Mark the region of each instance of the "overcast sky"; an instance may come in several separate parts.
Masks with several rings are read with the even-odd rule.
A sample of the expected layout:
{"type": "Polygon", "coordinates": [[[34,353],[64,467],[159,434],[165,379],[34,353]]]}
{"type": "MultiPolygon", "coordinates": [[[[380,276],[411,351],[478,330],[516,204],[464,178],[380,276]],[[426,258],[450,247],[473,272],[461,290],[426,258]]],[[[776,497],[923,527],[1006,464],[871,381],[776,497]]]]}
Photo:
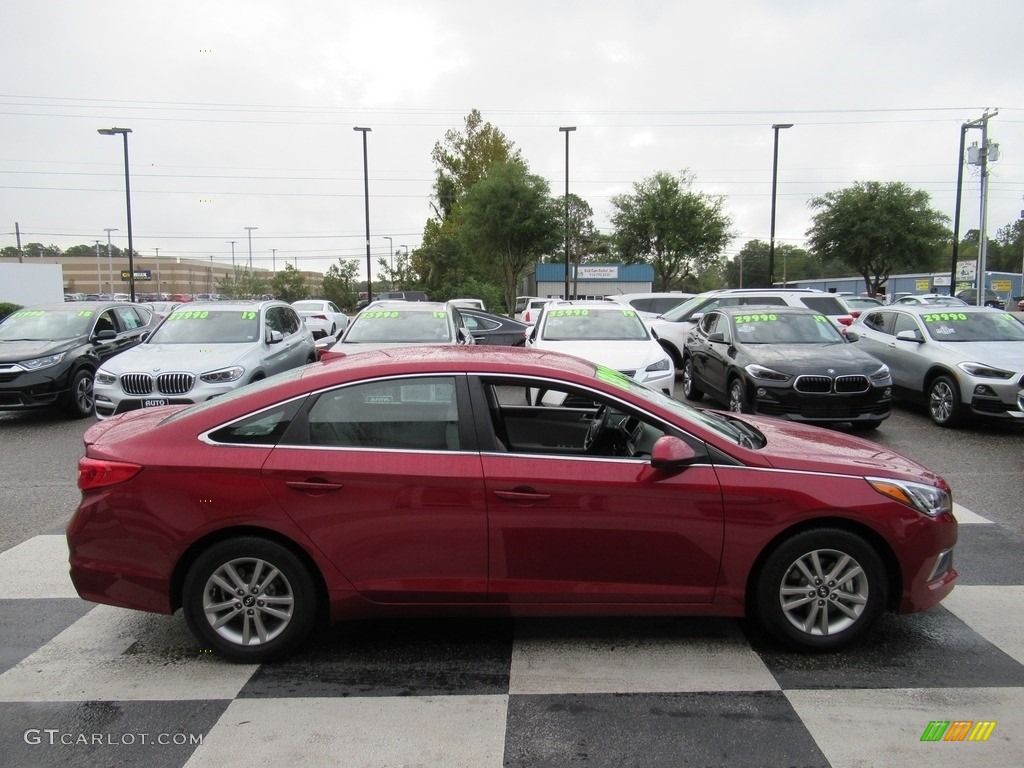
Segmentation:
{"type": "MultiPolygon", "coordinates": [[[[859,181],[901,181],[930,193],[933,206],[953,217],[960,125],[999,109],[989,123],[989,141],[1000,145],[1001,159],[990,167],[988,235],[1021,216],[1024,192],[1024,4],[1019,0],[722,0],[698,2],[382,0],[174,0],[4,0],[0,6],[0,126],[0,246],[15,245],[15,221],[25,242],[66,246],[105,240],[108,226],[117,245],[127,246],[122,138],[97,135],[98,127],[129,127],[134,247],[144,256],[231,259],[232,239],[238,260],[248,260],[247,226],[257,267],[290,261],[305,269],[324,269],[339,257],[365,259],[362,138],[353,126],[372,127],[368,137],[371,248],[374,258],[419,245],[432,191],[431,149],[475,107],[520,149],[532,172],[546,178],[559,196],[565,188],[565,136],[557,128],[571,125],[569,187],[593,206],[596,227],[610,232],[611,198],[658,171],[695,173],[694,190],[724,197],[734,234],[728,255],[752,239],[769,240],[773,123],[795,124],[780,133],[776,241],[803,245],[811,214],[808,199],[859,181]]],[[[965,167],[961,231],[980,226],[980,180],[977,167],[965,167]]],[[[982,130],[971,129],[967,143],[981,142],[982,130]]]]}

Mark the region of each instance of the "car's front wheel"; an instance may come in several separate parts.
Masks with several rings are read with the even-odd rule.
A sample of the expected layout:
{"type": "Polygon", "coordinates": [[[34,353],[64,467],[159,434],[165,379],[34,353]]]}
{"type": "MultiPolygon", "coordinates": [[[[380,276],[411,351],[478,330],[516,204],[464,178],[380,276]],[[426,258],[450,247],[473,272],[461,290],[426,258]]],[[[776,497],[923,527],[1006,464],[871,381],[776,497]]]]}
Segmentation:
{"type": "Polygon", "coordinates": [[[734,413],[748,413],[752,411],[748,401],[744,385],[740,378],[736,377],[731,380],[728,391],[728,409],[734,413]]]}
{"type": "Polygon", "coordinates": [[[960,401],[959,389],[955,381],[949,376],[942,375],[935,378],[929,386],[927,394],[927,404],[930,417],[935,424],[945,427],[953,427],[957,425],[961,418],[962,407],[960,401]]]}
{"type": "Polygon", "coordinates": [[[683,371],[682,375],[683,381],[683,394],[687,399],[695,402],[700,401],[703,397],[703,393],[697,386],[694,379],[694,375],[692,359],[687,357],[683,363],[683,371]]]}
{"type": "Polygon", "coordinates": [[[73,375],[67,402],[67,413],[76,418],[83,418],[93,414],[94,407],[94,395],[93,391],[94,381],[94,375],[90,369],[80,369],[73,375]]]}
{"type": "Polygon", "coordinates": [[[282,657],[292,651],[306,639],[314,627],[316,608],[315,587],[308,569],[294,553],[277,543],[257,537],[241,537],[216,543],[202,553],[188,570],[183,585],[182,597],[183,611],[189,627],[200,641],[229,661],[245,663],[260,663],[282,657]]]}
{"type": "Polygon", "coordinates": [[[845,530],[828,528],[805,531],[793,536],[778,546],[767,558],[755,588],[757,612],[765,628],[778,639],[791,646],[815,650],[834,650],[849,644],[870,628],[879,617],[886,603],[887,588],[883,564],[877,552],[861,537],[845,530]]]}

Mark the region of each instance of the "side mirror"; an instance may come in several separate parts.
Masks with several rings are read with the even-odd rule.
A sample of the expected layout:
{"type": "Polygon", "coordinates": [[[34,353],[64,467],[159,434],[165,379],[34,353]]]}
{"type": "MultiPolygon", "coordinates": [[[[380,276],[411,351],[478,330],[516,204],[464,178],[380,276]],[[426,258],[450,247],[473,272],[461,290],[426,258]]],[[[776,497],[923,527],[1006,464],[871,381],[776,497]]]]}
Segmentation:
{"type": "Polygon", "coordinates": [[[284,337],[282,333],[279,331],[268,328],[267,333],[267,343],[271,345],[281,343],[284,337]]]}
{"type": "Polygon", "coordinates": [[[846,338],[849,342],[855,342],[859,340],[860,336],[856,331],[851,330],[847,329],[844,334],[846,338]]]}
{"type": "Polygon", "coordinates": [[[104,342],[116,339],[118,333],[114,330],[107,329],[99,331],[95,334],[94,339],[99,342],[104,342]]]}
{"type": "Polygon", "coordinates": [[[897,340],[904,341],[909,341],[918,343],[922,343],[923,341],[919,331],[913,330],[905,330],[897,333],[895,337],[897,340]]]}
{"type": "Polygon", "coordinates": [[[696,456],[694,449],[681,439],[670,435],[663,435],[654,444],[651,455],[650,465],[656,469],[667,469],[678,468],[693,460],[696,456]]]}
{"type": "Polygon", "coordinates": [[[708,335],[709,342],[724,343],[725,341],[725,337],[724,333],[720,332],[716,332],[708,335]]]}

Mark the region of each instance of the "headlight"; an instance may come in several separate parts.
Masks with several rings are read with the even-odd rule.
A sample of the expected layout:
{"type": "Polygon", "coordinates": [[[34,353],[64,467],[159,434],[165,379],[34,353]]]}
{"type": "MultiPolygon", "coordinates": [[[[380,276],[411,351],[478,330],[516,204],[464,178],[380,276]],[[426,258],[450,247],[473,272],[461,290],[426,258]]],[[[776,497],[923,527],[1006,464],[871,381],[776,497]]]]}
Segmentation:
{"type": "Polygon", "coordinates": [[[866,479],[876,491],[890,498],[913,508],[932,518],[944,513],[951,512],[952,504],[949,493],[935,486],[892,479],[867,477],[866,479]]]}
{"type": "Polygon", "coordinates": [[[117,376],[102,369],[96,372],[95,382],[104,385],[114,385],[117,381],[117,376]]]}
{"type": "Polygon", "coordinates": [[[65,357],[66,352],[60,353],[30,360],[22,361],[19,364],[27,370],[33,371],[43,369],[57,364],[65,357]]]}
{"type": "Polygon", "coordinates": [[[755,364],[750,364],[745,367],[745,371],[753,378],[758,379],[779,382],[784,382],[789,381],[792,377],[788,374],[783,373],[755,364]]]}
{"type": "Polygon", "coordinates": [[[871,381],[880,383],[891,379],[891,375],[889,367],[884,363],[880,368],[870,375],[871,381]]]}
{"type": "Polygon", "coordinates": [[[958,363],[958,367],[965,372],[972,376],[984,378],[1009,379],[1015,375],[1014,372],[1007,371],[991,367],[980,363],[968,362],[958,363]]]}
{"type": "Polygon", "coordinates": [[[671,361],[667,358],[663,358],[663,359],[646,367],[645,370],[648,372],[658,372],[671,370],[672,366],[671,361]]]}
{"type": "Polygon", "coordinates": [[[239,366],[235,366],[225,369],[201,374],[199,378],[206,383],[225,383],[235,381],[244,375],[245,369],[239,366]]]}

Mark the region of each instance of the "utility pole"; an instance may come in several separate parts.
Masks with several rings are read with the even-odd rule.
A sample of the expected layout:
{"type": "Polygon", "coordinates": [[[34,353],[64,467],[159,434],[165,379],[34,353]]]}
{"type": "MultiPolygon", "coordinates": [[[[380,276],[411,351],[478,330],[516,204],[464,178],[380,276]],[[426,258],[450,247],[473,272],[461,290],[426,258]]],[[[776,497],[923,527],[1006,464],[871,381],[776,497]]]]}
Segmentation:
{"type": "Polygon", "coordinates": [[[18,222],[15,222],[16,243],[17,247],[18,257],[19,263],[23,263],[24,260],[23,255],[21,244],[20,227],[18,222]]]}
{"type": "Polygon", "coordinates": [[[980,127],[982,132],[981,146],[974,145],[968,149],[968,163],[980,166],[980,180],[981,184],[980,201],[979,246],[976,274],[976,294],[978,306],[985,306],[987,255],[987,214],[988,192],[988,162],[998,160],[998,144],[989,144],[987,127],[989,119],[997,115],[999,110],[990,113],[987,108],[982,117],[978,120],[966,123],[965,127],[980,127]]]}

